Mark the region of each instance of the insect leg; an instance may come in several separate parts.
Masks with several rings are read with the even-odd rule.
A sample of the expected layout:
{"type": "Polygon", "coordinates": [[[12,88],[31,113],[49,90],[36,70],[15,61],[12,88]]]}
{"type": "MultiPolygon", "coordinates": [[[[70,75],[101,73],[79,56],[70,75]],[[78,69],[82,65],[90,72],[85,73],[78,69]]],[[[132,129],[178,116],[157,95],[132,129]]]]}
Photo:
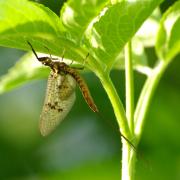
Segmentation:
{"type": "Polygon", "coordinates": [[[65,53],[65,49],[64,47],[62,55],[62,59],[61,60],[63,61],[65,53]]]}
{"type": "MultiPolygon", "coordinates": [[[[72,67],[73,69],[82,70],[83,70],[86,62],[89,55],[89,53],[88,53],[85,58],[83,62],[82,67],[72,67]]],[[[74,62],[72,61],[70,65],[74,62]]]]}

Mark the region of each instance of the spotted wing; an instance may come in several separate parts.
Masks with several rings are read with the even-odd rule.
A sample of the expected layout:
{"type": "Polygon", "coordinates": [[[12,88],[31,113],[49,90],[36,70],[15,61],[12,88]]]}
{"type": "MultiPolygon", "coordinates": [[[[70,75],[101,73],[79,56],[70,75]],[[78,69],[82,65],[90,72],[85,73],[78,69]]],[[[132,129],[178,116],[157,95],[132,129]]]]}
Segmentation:
{"type": "Polygon", "coordinates": [[[50,74],[48,79],[47,90],[44,104],[40,119],[40,131],[43,136],[45,136],[51,133],[66,116],[72,107],[74,103],[75,99],[75,89],[76,83],[74,79],[69,75],[62,75],[56,74],[52,71],[50,74]]]}

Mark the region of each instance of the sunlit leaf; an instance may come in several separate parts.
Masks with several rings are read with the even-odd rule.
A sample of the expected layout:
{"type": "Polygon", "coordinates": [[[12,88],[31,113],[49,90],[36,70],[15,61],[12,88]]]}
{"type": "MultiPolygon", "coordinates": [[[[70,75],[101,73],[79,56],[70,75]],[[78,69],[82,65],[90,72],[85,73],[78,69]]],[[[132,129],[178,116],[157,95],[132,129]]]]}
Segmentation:
{"type": "Polygon", "coordinates": [[[87,45],[91,51],[90,51],[98,61],[108,69],[110,69],[116,59],[119,55],[122,49],[125,45],[132,37],[136,32],[145,20],[159,4],[162,0],[155,0],[143,1],[139,0],[137,1],[124,1],[120,3],[115,4],[106,8],[101,14],[101,18],[97,19],[97,21],[93,24],[92,28],[88,30],[86,38],[87,38],[87,45]]]}
{"type": "Polygon", "coordinates": [[[163,16],[162,20],[161,20],[159,29],[157,37],[156,46],[156,51],[160,59],[165,61],[172,60],[174,56],[176,56],[180,51],[180,0],[173,5],[173,6],[169,8],[165,14],[163,16]]]}
{"type": "Polygon", "coordinates": [[[70,37],[79,44],[83,39],[84,33],[93,19],[97,17],[101,11],[109,2],[109,0],[83,0],[85,1],[79,0],[69,0],[63,7],[61,11],[61,15],[60,18],[62,21],[70,37]]]}
{"type": "MultiPolygon", "coordinates": [[[[65,57],[74,61],[83,62],[88,52],[90,54],[85,64],[87,66],[96,73],[107,70],[107,74],[119,56],[124,46],[132,37],[145,20],[159,4],[162,0],[137,1],[135,2],[130,1],[124,2],[115,2],[111,4],[106,1],[68,1],[61,12],[61,19],[49,9],[40,4],[25,0],[24,1],[18,0],[0,0],[0,45],[10,47],[27,50],[30,50],[27,40],[31,43],[36,52],[41,52],[50,53],[61,57],[65,49],[65,57]],[[69,13],[70,8],[73,13],[69,13]]],[[[25,58],[11,69],[8,74],[1,78],[1,93],[14,88],[33,79],[37,79],[48,75],[46,70],[46,72],[40,68],[28,68],[33,66],[32,61],[25,58]]],[[[135,64],[141,64],[146,63],[145,56],[141,53],[140,57],[134,55],[135,64]]]]}
{"type": "Polygon", "coordinates": [[[67,38],[67,34],[65,33],[64,28],[58,16],[49,9],[40,4],[33,2],[25,0],[1,0],[0,3],[0,45],[2,46],[16,48],[26,50],[30,49],[27,43],[27,41],[31,42],[36,51],[49,53],[59,56],[61,56],[65,48],[66,50],[65,57],[82,62],[82,58],[79,54],[79,50],[81,52],[71,40],[67,38]],[[49,51],[44,47],[48,47],[49,51]]]}

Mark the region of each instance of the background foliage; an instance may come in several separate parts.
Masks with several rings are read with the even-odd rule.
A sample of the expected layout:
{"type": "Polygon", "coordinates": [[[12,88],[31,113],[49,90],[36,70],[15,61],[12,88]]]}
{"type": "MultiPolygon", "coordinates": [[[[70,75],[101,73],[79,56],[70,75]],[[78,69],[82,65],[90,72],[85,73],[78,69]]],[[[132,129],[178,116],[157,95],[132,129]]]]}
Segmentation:
{"type": "MultiPolygon", "coordinates": [[[[71,180],[82,179],[115,179],[119,179],[120,155],[121,145],[119,141],[119,135],[107,124],[95,114],[90,111],[86,105],[78,89],[77,90],[77,100],[71,112],[55,133],[45,139],[39,135],[38,126],[39,115],[41,111],[46,85],[46,81],[35,81],[20,88],[0,96],[0,160],[0,179],[56,179],[58,178],[71,180]]],[[[179,140],[180,134],[178,131],[180,127],[178,111],[180,98],[179,92],[180,82],[179,68],[180,66],[179,57],[176,57],[163,77],[154,97],[145,125],[139,151],[143,153],[143,157],[147,162],[139,158],[137,167],[136,176],[137,179],[157,179],[158,177],[164,179],[180,179],[180,156],[179,152],[180,146],[179,140]]],[[[110,104],[105,93],[96,77],[92,73],[84,74],[84,75],[93,96],[101,112],[113,122],[115,128],[117,128],[110,104]]],[[[14,65],[14,61],[19,59],[24,52],[12,49],[0,48],[0,75],[5,74],[10,67],[14,65]]],[[[111,75],[120,95],[124,100],[124,73],[114,70],[111,75]]],[[[141,87],[145,79],[145,77],[136,73],[135,76],[136,80],[135,89],[137,99],[141,87]]],[[[147,48],[146,50],[148,61],[153,65],[156,58],[154,48],[147,48]]],[[[170,1],[166,1],[161,8],[163,12],[169,5],[170,1]]],[[[53,4],[58,3],[55,0],[54,3],[50,2],[50,6],[53,10],[53,4]]],[[[47,1],[43,1],[48,5],[47,1]]],[[[58,9],[54,10],[58,13],[58,9]]]]}

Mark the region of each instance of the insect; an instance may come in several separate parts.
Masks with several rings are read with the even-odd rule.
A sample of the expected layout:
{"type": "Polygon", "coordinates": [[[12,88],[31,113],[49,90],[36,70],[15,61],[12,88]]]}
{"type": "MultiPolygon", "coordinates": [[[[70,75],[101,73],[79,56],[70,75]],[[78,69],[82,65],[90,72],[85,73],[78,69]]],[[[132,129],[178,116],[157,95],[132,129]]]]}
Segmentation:
{"type": "Polygon", "coordinates": [[[48,79],[46,96],[42,112],[40,118],[40,131],[43,136],[46,136],[52,132],[66,116],[72,107],[75,101],[75,93],[76,81],[85,99],[85,100],[91,109],[95,112],[99,112],[98,108],[97,107],[94,102],[89,90],[85,82],[79,74],[76,69],[70,67],[66,64],[56,59],[51,57],[38,57],[30,42],[28,42],[33,52],[36,57],[43,65],[51,67],[51,71],[48,79]]]}
{"type": "MultiPolygon", "coordinates": [[[[48,79],[46,95],[44,104],[42,112],[40,118],[40,131],[43,136],[47,136],[48,135],[58,126],[60,122],[64,119],[71,109],[75,101],[75,91],[76,83],[77,83],[83,95],[86,102],[93,112],[96,112],[102,119],[102,116],[99,111],[95,103],[94,102],[87,85],[83,79],[79,74],[76,69],[69,66],[65,63],[60,61],[55,58],[49,57],[38,57],[37,53],[35,51],[30,42],[27,41],[38,61],[40,61],[43,65],[51,67],[51,71],[48,79]]],[[[121,137],[122,137],[136,150],[135,146],[119,131],[117,132],[119,132],[121,137]]]]}

